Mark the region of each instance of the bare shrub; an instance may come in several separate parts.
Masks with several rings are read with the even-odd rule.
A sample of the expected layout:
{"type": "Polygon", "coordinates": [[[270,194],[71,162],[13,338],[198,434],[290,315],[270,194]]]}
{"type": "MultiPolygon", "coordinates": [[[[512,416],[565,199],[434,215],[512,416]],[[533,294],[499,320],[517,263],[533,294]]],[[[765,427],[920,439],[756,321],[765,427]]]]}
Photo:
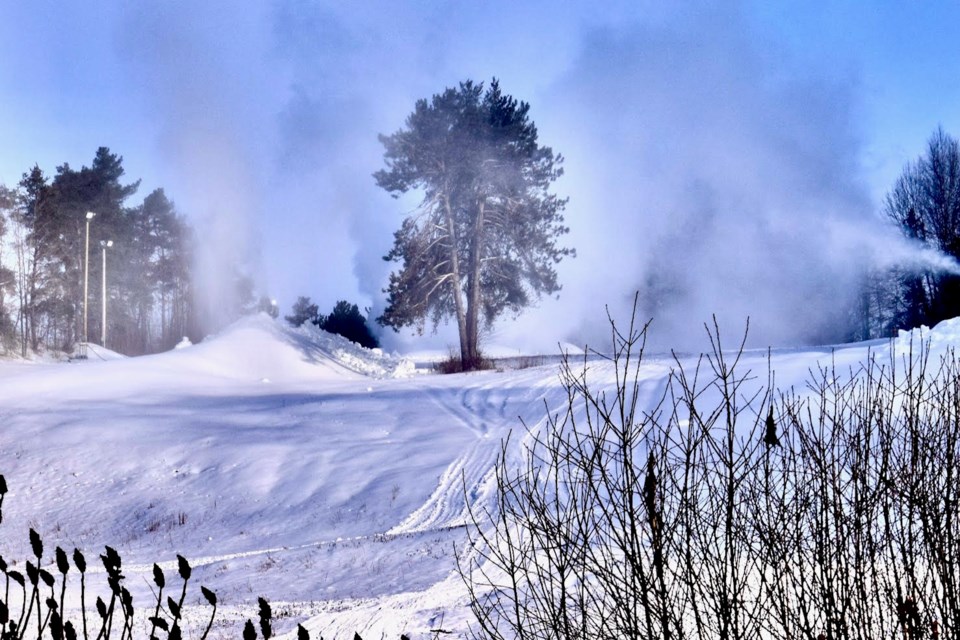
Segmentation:
{"type": "Polygon", "coordinates": [[[436,372],[443,374],[451,374],[460,373],[468,371],[491,370],[495,368],[494,362],[478,352],[477,358],[470,366],[464,367],[460,354],[456,353],[451,349],[447,357],[434,363],[433,368],[436,372]]]}
{"type": "Polygon", "coordinates": [[[811,372],[807,389],[774,392],[774,371],[752,372],[743,365],[745,336],[727,351],[716,322],[706,328],[710,351],[694,361],[674,359],[666,384],[652,389],[642,367],[647,327],[632,320],[622,333],[611,320],[612,353],[606,366],[564,360],[560,374],[567,393],[566,407],[528,428],[521,443],[505,441],[495,471],[496,505],[473,507],[469,554],[464,554],[458,569],[469,591],[477,638],[726,638],[918,638],[938,633],[960,638],[960,367],[951,351],[934,366],[923,344],[881,363],[872,355],[858,368],[842,372],[831,363],[811,372]]]}

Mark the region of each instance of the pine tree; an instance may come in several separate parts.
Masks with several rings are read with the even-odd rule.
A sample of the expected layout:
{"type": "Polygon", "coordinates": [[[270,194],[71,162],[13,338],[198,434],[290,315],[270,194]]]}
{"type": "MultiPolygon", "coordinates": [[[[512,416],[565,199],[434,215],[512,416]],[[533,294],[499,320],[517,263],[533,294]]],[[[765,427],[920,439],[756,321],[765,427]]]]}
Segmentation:
{"type": "Polygon", "coordinates": [[[308,321],[316,323],[319,316],[319,306],[311,302],[310,297],[306,296],[299,296],[292,308],[292,314],[284,317],[288,323],[295,327],[299,327],[308,321]]]}
{"type": "Polygon", "coordinates": [[[337,302],[331,314],[327,316],[319,315],[316,320],[316,324],[325,331],[342,336],[367,348],[375,348],[379,346],[379,342],[370,330],[363,315],[361,314],[357,305],[343,300],[337,302]]]}
{"type": "MultiPolygon", "coordinates": [[[[133,219],[124,202],[139,188],[139,181],[124,185],[120,182],[125,172],[122,165],[122,157],[112,153],[105,147],[99,147],[90,166],[75,170],[66,163],[58,167],[51,185],[52,206],[41,211],[47,216],[35,228],[41,232],[39,240],[53,256],[47,276],[54,306],[45,310],[49,319],[64,336],[63,342],[68,343],[74,338],[83,340],[83,294],[84,268],[88,268],[88,282],[97,283],[101,278],[101,261],[95,259],[101,240],[112,240],[117,246],[117,256],[132,250],[131,243],[133,219]],[[90,225],[91,258],[86,265],[86,212],[96,213],[90,225]]],[[[91,286],[88,292],[88,337],[100,334],[100,314],[90,312],[101,307],[101,287],[91,286]]],[[[133,318],[133,314],[126,305],[113,309],[118,317],[133,318]]],[[[128,261],[121,257],[122,265],[128,261]]]]}
{"type": "Polygon", "coordinates": [[[5,350],[11,348],[15,342],[16,330],[11,318],[8,297],[15,292],[16,274],[8,265],[5,255],[6,240],[9,229],[9,216],[14,210],[16,202],[16,193],[3,185],[0,185],[0,342],[5,350]]]}
{"type": "Polygon", "coordinates": [[[14,241],[17,265],[17,295],[19,306],[17,323],[22,356],[26,357],[29,349],[37,350],[43,334],[41,327],[42,318],[41,309],[54,307],[55,295],[48,290],[56,284],[45,280],[44,275],[52,267],[54,242],[47,242],[47,221],[53,218],[53,196],[51,186],[39,166],[35,165],[30,171],[24,173],[18,185],[16,210],[13,217],[15,229],[14,241]]]}
{"type": "Polygon", "coordinates": [[[396,330],[411,325],[422,331],[428,320],[435,326],[446,317],[455,317],[458,326],[462,368],[468,370],[479,365],[479,319],[491,323],[507,310],[517,314],[541,294],[554,294],[560,289],[554,265],[574,250],[557,246],[557,238],[568,231],[561,216],[567,201],[548,192],[551,185],[562,173],[562,157],[539,145],[537,128],[529,117],[529,105],[502,93],[496,78],[486,90],[470,80],[416,104],[403,129],[380,139],[385,148],[386,169],[374,173],[378,185],[396,197],[412,189],[424,192],[418,212],[404,220],[385,259],[402,263],[402,267],[390,275],[387,307],[377,321],[396,330]]]}

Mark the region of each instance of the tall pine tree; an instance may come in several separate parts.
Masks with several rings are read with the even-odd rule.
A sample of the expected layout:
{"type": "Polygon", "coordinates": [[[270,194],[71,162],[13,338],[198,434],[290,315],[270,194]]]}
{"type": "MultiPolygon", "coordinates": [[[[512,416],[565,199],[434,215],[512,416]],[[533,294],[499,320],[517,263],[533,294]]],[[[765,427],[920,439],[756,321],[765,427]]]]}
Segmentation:
{"type": "Polygon", "coordinates": [[[480,365],[478,342],[481,317],[489,324],[507,310],[518,313],[541,294],[554,294],[560,289],[554,265],[574,251],[557,245],[557,239],[568,231],[561,215],[567,201],[549,192],[551,185],[562,173],[562,157],[538,143],[538,131],[529,117],[529,105],[503,93],[495,78],[487,89],[469,80],[416,104],[403,129],[380,139],[385,148],[386,168],[373,174],[378,185],[396,197],[410,190],[422,191],[424,197],[416,214],[404,220],[385,259],[403,263],[389,278],[387,307],[377,321],[396,330],[409,325],[422,330],[429,319],[436,326],[444,317],[455,317],[459,331],[461,363],[465,371],[480,365]]]}

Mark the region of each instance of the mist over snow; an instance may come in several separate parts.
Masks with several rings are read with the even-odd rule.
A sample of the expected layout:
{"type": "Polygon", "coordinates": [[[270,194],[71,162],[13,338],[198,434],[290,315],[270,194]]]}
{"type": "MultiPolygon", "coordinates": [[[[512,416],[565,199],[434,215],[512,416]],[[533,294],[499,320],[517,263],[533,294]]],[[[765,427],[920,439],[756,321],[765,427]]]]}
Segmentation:
{"type": "Polygon", "coordinates": [[[276,146],[273,128],[262,126],[274,117],[270,100],[255,99],[278,92],[284,85],[265,70],[261,55],[268,46],[262,24],[270,15],[253,7],[226,15],[218,2],[199,5],[186,12],[179,3],[145,2],[120,14],[115,34],[117,49],[125,53],[129,80],[138,86],[142,107],[157,125],[153,150],[163,159],[161,179],[170,185],[168,191],[182,210],[196,222],[198,240],[196,273],[200,311],[212,326],[221,325],[237,301],[235,266],[252,274],[260,269],[259,227],[268,223],[273,212],[268,194],[273,171],[267,150],[276,146]],[[211,39],[208,31],[218,25],[218,37],[211,39]]]}
{"type": "MultiPolygon", "coordinates": [[[[920,152],[924,136],[938,123],[956,124],[950,111],[922,111],[932,121],[915,124],[890,157],[878,158],[878,141],[893,134],[888,111],[872,102],[878,96],[902,109],[906,97],[934,94],[905,84],[916,75],[873,55],[895,24],[831,11],[829,18],[849,28],[823,28],[825,47],[808,44],[823,16],[798,4],[774,9],[752,2],[714,2],[666,6],[653,2],[611,2],[599,8],[571,3],[335,3],[294,0],[192,3],[151,0],[123,6],[101,1],[80,5],[42,2],[30,8],[11,6],[2,32],[7,121],[28,126],[0,131],[6,149],[0,179],[11,185],[36,161],[50,174],[64,160],[80,167],[101,144],[124,156],[129,178],[144,178],[139,198],[161,185],[198,230],[200,297],[213,323],[232,302],[235,263],[287,313],[298,295],[309,295],[325,311],[341,298],[381,312],[389,264],[382,260],[403,217],[418,205],[418,193],[396,201],[376,187],[371,174],[384,165],[377,135],[400,129],[416,102],[466,79],[487,82],[496,75],[505,92],[529,103],[543,143],[564,155],[566,173],[554,190],[569,198],[567,244],[579,255],[560,264],[561,294],[516,319],[504,318],[485,339],[525,350],[554,351],[558,341],[598,343],[605,336],[603,304],[621,318],[639,289],[643,315],[654,317],[661,341],[679,346],[700,340],[702,323],[714,315],[736,332],[750,316],[754,344],[817,342],[834,335],[864,268],[902,255],[907,262],[923,261],[880,219],[876,168],[899,167],[920,152]],[[51,44],[52,57],[26,55],[19,33],[51,44]],[[69,73],[56,65],[77,57],[69,73]]],[[[455,329],[447,325],[435,339],[385,332],[387,347],[443,346],[455,342],[455,329]]],[[[930,49],[912,47],[915,64],[946,63],[938,35],[930,49]]],[[[949,18],[929,9],[917,18],[947,24],[949,18]]]]}
{"type": "MultiPolygon", "coordinates": [[[[131,206],[160,186],[197,231],[196,281],[201,311],[211,327],[222,324],[237,301],[236,268],[279,304],[281,317],[305,294],[327,314],[341,298],[377,315],[383,310],[393,233],[420,202],[420,193],[392,199],[371,177],[384,163],[378,136],[399,130],[416,103],[464,80],[499,81],[504,92],[529,103],[542,143],[565,157],[565,173],[552,190],[570,199],[565,215],[571,232],[558,241],[578,253],[558,265],[561,293],[482,334],[481,350],[496,357],[610,344],[606,310],[623,325],[639,291],[639,320],[653,319],[650,357],[638,371],[638,415],[661,412],[672,366],[694,366],[706,343],[702,324],[716,314],[727,346],[735,342],[750,317],[750,345],[739,364],[752,373],[744,388],[761,386],[770,365],[777,387],[808,394],[808,373],[829,361],[852,377],[867,358],[891,364],[928,339],[932,364],[960,342],[960,318],[877,342],[797,349],[837,338],[864,273],[870,268],[917,267],[960,273],[957,262],[907,241],[881,215],[881,197],[937,126],[960,135],[960,5],[771,3],[755,0],[685,3],[627,0],[598,3],[328,1],[38,0],[3,3],[0,15],[0,184],[11,187],[36,163],[51,177],[62,163],[81,168],[102,145],[124,158],[124,184],[143,179],[131,206]],[[677,348],[677,361],[659,350],[677,348]]],[[[192,560],[197,582],[218,591],[224,624],[237,626],[254,614],[258,595],[277,603],[279,633],[302,620],[314,637],[429,635],[431,629],[465,630],[470,600],[453,562],[454,546],[468,558],[468,512],[494,506],[491,472],[508,434],[508,465],[522,463],[522,444],[570,399],[552,359],[531,367],[439,377],[414,366],[457,342],[455,325],[441,326],[437,336],[383,332],[384,350],[368,350],[309,326],[296,329],[259,313],[233,323],[195,345],[145,357],[127,358],[96,349],[87,363],[0,360],[0,471],[11,489],[3,501],[3,557],[29,558],[28,529],[38,529],[49,549],[82,547],[91,559],[107,544],[118,548],[138,609],[151,600],[152,563],[173,573],[178,552],[192,560]]],[[[593,389],[612,391],[618,373],[598,358],[589,364],[593,389]]],[[[2,267],[13,258],[2,245],[2,267]]]]}
{"type": "Polygon", "coordinates": [[[879,226],[870,199],[859,179],[854,101],[848,90],[831,79],[804,78],[774,46],[756,41],[738,14],[716,9],[695,17],[683,26],[600,28],[587,35],[580,56],[544,102],[565,104],[564,114],[548,113],[544,122],[563,133],[569,179],[571,243],[579,248],[578,265],[566,265],[560,316],[577,320],[576,328],[593,338],[598,303],[607,302],[622,317],[638,288],[642,315],[654,318],[657,335],[668,344],[687,344],[702,338],[702,324],[716,313],[722,324],[738,332],[750,315],[752,339],[761,344],[811,341],[829,329],[854,290],[862,260],[860,233],[879,226]]]}

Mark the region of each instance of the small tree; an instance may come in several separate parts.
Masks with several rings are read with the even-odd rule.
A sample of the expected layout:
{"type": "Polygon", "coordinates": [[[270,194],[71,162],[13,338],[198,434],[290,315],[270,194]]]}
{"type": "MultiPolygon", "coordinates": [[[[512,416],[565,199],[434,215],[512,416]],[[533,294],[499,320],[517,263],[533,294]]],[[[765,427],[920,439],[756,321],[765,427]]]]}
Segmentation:
{"type": "Polygon", "coordinates": [[[506,310],[516,313],[531,304],[531,297],[559,291],[555,264],[574,251],[556,246],[556,239],[567,232],[561,213],[568,201],[549,193],[549,187],[562,173],[562,157],[539,145],[536,126],[529,118],[529,105],[502,93],[495,78],[487,89],[469,80],[428,100],[419,100],[404,129],[379,139],[385,147],[386,169],[374,173],[377,184],[396,197],[410,190],[420,190],[425,194],[417,213],[405,219],[385,260],[402,262],[402,267],[390,275],[387,307],[377,322],[395,329],[415,325],[421,332],[429,317],[435,328],[443,318],[456,317],[463,369],[471,370],[479,363],[478,339],[480,314],[489,325],[506,310]]]}
{"type": "Polygon", "coordinates": [[[292,314],[283,318],[294,327],[301,327],[307,320],[316,324],[319,317],[319,311],[318,306],[310,301],[310,297],[306,296],[299,296],[292,308],[292,314]]]}
{"type": "Polygon", "coordinates": [[[337,302],[330,316],[318,316],[315,322],[321,329],[344,337],[367,348],[375,348],[379,346],[379,342],[371,332],[364,317],[360,312],[356,304],[352,304],[342,300],[337,302]]]}

